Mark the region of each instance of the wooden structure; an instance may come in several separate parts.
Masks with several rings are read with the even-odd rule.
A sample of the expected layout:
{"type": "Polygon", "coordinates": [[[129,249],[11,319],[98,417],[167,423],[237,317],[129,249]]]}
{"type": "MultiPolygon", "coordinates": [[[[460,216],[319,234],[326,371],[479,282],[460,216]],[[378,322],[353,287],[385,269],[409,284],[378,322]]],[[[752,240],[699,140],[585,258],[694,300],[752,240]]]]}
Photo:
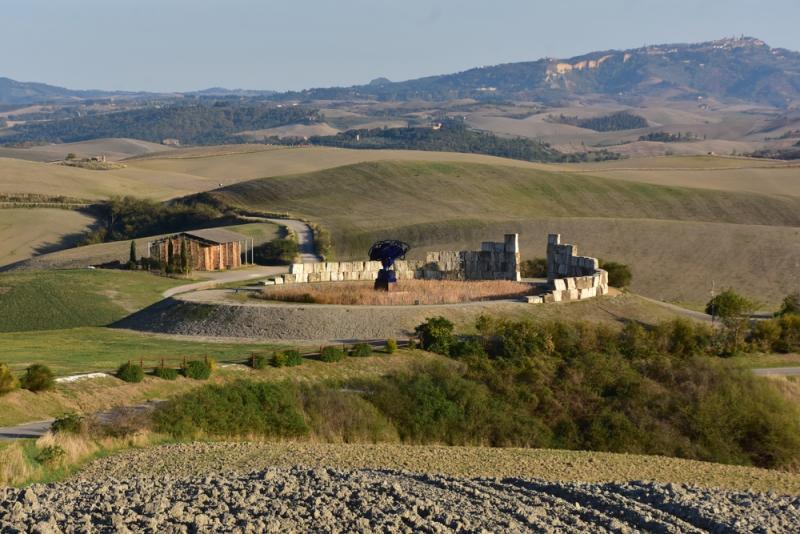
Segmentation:
{"type": "Polygon", "coordinates": [[[149,257],[164,262],[168,262],[170,243],[172,243],[173,258],[179,258],[182,244],[185,243],[189,263],[191,270],[200,271],[210,271],[234,269],[246,264],[253,264],[253,250],[254,244],[252,239],[243,235],[224,229],[212,228],[182,232],[155,240],[148,243],[147,249],[149,257]]]}

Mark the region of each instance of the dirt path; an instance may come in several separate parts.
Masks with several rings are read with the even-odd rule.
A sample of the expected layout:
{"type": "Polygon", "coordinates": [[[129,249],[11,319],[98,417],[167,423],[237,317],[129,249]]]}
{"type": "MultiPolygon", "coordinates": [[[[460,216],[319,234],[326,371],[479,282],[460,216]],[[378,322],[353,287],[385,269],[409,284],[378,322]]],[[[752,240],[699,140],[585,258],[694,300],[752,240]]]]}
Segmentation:
{"type": "Polygon", "coordinates": [[[308,224],[302,221],[293,219],[283,219],[248,216],[243,218],[250,221],[259,222],[270,222],[279,225],[284,225],[291,229],[297,237],[300,263],[310,263],[322,261],[322,258],[317,254],[315,249],[313,232],[308,224]]]}
{"type": "Polygon", "coordinates": [[[775,368],[758,368],[752,369],[753,373],[759,376],[800,376],[800,367],[777,367],[775,368]]]}
{"type": "Polygon", "coordinates": [[[209,272],[202,274],[208,279],[194,283],[179,286],[168,289],[161,294],[166,298],[179,294],[212,288],[221,284],[251,280],[262,278],[282,273],[287,272],[287,266],[251,266],[229,271],[209,272]]]}

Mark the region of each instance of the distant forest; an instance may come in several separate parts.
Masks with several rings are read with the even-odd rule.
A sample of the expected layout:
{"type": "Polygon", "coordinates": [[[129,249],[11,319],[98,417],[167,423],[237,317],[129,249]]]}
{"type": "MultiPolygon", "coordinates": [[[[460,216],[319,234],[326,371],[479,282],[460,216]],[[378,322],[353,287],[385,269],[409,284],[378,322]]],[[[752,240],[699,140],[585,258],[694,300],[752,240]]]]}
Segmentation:
{"type": "Polygon", "coordinates": [[[783,160],[800,160],[800,141],[792,147],[783,149],[761,149],[749,154],[750,157],[776,159],[783,160]]]}
{"type": "Polygon", "coordinates": [[[368,149],[401,149],[431,151],[443,151],[481,154],[527,161],[560,162],[598,161],[621,158],[619,154],[606,151],[566,154],[552,148],[549,144],[525,138],[503,138],[490,133],[469,130],[461,120],[450,119],[441,123],[441,127],[417,127],[395,128],[356,129],[329,136],[314,136],[308,139],[310,144],[345,148],[368,149]]]}
{"type": "Polygon", "coordinates": [[[29,141],[61,143],[109,137],[128,137],[160,143],[166,139],[177,139],[183,144],[196,144],[200,145],[237,142],[236,134],[242,131],[264,129],[291,124],[310,124],[321,121],[322,117],[318,109],[304,106],[282,106],[271,103],[246,103],[218,101],[211,103],[176,104],[160,107],[155,106],[119,112],[44,122],[25,124],[14,127],[11,135],[3,138],[5,143],[17,143],[29,141]]]}
{"type": "Polygon", "coordinates": [[[566,116],[562,114],[558,116],[550,116],[549,121],[557,123],[570,125],[601,132],[618,131],[645,128],[650,125],[645,118],[626,111],[621,111],[607,115],[596,117],[584,118],[580,118],[576,116],[566,116]]]}

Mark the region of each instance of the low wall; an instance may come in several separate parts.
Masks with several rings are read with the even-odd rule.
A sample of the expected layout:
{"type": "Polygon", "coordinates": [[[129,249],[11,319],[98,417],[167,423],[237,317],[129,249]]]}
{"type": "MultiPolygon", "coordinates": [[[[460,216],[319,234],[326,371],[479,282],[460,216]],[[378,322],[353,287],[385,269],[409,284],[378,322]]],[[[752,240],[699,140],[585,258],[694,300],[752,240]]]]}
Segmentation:
{"type": "MultiPolygon", "coordinates": [[[[398,260],[394,267],[398,280],[422,279],[427,280],[520,280],[520,258],[518,234],[507,234],[502,242],[483,242],[479,251],[444,251],[428,252],[425,260],[398,260]]],[[[300,263],[291,265],[289,273],[279,283],[303,283],[341,281],[374,281],[381,267],[380,261],[351,261],[349,262],[332,262],[300,263]]]]}
{"type": "Polygon", "coordinates": [[[547,248],[547,275],[550,291],[543,295],[527,297],[530,303],[543,303],[582,300],[608,294],[608,273],[604,270],[599,268],[599,262],[596,258],[577,255],[577,245],[569,244],[562,244],[560,234],[549,234],[547,248]]]}

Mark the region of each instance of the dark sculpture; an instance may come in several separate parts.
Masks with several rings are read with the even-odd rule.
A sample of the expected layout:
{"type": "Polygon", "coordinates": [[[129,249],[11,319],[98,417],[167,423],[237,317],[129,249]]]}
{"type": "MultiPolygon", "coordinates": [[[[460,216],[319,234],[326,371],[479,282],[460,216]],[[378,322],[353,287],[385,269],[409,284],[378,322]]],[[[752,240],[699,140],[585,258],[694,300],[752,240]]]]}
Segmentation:
{"type": "Polygon", "coordinates": [[[389,291],[392,284],[397,282],[396,273],[392,268],[396,260],[403,260],[410,247],[408,244],[397,240],[384,240],[376,242],[372,245],[369,251],[369,257],[371,261],[380,261],[383,268],[378,273],[374,286],[375,290],[389,291]]]}

